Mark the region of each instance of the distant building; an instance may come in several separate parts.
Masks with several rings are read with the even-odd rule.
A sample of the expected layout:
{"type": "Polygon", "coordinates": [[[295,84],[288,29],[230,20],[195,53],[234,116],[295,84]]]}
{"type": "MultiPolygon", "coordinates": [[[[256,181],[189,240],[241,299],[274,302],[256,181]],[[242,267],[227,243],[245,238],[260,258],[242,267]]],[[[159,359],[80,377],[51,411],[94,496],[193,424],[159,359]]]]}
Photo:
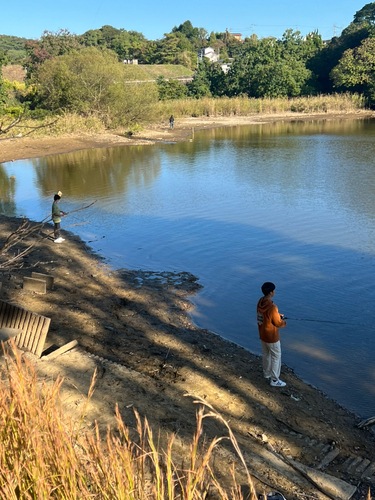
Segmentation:
{"type": "Polygon", "coordinates": [[[138,60],[136,59],[131,59],[127,60],[123,60],[123,63],[126,64],[134,65],[138,65],[138,60]]]}
{"type": "Polygon", "coordinates": [[[225,63],[221,64],[221,66],[222,71],[226,74],[227,72],[228,74],[229,68],[230,70],[231,63],[225,63]]]}
{"type": "Polygon", "coordinates": [[[243,41],[242,38],[242,34],[238,33],[231,33],[232,36],[238,40],[242,42],[243,41]]]}
{"type": "Polygon", "coordinates": [[[204,57],[208,58],[211,62],[217,62],[219,59],[219,54],[215,53],[215,50],[211,47],[207,47],[199,50],[198,55],[199,60],[201,60],[202,61],[204,57]]]}

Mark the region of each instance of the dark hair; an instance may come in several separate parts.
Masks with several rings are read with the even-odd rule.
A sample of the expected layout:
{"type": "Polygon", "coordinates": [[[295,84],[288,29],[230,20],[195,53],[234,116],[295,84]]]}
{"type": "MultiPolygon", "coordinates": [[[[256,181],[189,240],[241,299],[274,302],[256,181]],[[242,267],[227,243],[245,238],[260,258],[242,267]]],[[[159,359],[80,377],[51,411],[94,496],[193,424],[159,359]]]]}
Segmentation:
{"type": "Polygon", "coordinates": [[[272,282],[266,282],[262,285],[261,289],[264,296],[268,295],[270,292],[274,291],[276,287],[275,286],[272,282]]]}
{"type": "Polygon", "coordinates": [[[54,201],[60,200],[62,198],[57,194],[55,194],[54,197],[54,201]]]}

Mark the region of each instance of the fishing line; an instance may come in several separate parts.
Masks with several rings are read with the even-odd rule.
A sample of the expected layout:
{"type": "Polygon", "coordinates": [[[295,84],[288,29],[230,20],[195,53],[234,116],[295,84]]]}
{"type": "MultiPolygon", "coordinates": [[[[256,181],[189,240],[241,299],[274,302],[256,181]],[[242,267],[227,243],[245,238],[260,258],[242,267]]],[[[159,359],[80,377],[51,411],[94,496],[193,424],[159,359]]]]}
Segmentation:
{"type": "Polygon", "coordinates": [[[374,328],[375,326],[375,325],[371,325],[358,323],[340,322],[336,321],[324,320],[314,319],[298,318],[286,317],[286,315],[283,319],[293,320],[296,321],[315,322],[344,325],[355,326],[360,326],[370,328],[374,328]]]}

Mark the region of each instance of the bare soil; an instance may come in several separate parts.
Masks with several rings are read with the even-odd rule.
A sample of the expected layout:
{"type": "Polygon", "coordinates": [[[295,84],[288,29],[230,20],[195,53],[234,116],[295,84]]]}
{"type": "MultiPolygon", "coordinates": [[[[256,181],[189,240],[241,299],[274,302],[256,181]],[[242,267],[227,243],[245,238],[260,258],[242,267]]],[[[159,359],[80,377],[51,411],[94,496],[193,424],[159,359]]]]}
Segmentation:
{"type": "MultiPolygon", "coordinates": [[[[260,358],[244,349],[194,325],[189,315],[192,307],[189,297],[200,290],[199,279],[188,273],[159,273],[112,269],[74,234],[63,231],[64,243],[54,244],[52,237],[52,226],[46,225],[41,234],[44,238],[30,237],[11,252],[16,252],[25,245],[35,242],[33,250],[23,261],[23,268],[2,274],[1,298],[52,319],[44,351],[77,339],[80,345],[50,362],[27,354],[42,381],[50,382],[60,374],[66,378],[60,395],[65,418],[78,419],[85,405],[86,397],[94,370],[98,373],[95,392],[89,403],[84,421],[84,430],[91,431],[96,420],[102,432],[115,423],[114,409],[117,403],[126,424],[132,429],[135,423],[134,410],[147,417],[156,435],[160,432],[160,445],[162,449],[171,433],[176,433],[175,455],[177,460],[186,458],[195,428],[197,405],[193,399],[199,397],[211,404],[228,422],[238,441],[259,493],[273,489],[280,491],[288,498],[327,498],[295,471],[279,461],[281,452],[306,466],[322,468],[326,473],[358,486],[354,498],[362,498],[370,487],[375,489],[375,435],[370,429],[357,429],[360,419],[314,388],[300,380],[290,368],[282,366],[282,378],[287,384],[285,388],[272,388],[263,377],[260,358]],[[23,291],[22,280],[34,271],[54,275],[56,288],[44,295],[23,291]],[[326,465],[320,463],[333,450],[338,450],[338,455],[326,465]],[[357,459],[351,469],[348,464],[351,458],[357,459]]],[[[229,441],[222,441],[215,453],[214,471],[225,485],[230,485],[229,467],[233,462],[240,485],[247,483],[243,468],[229,441]]],[[[45,140],[41,148],[14,141],[13,157],[23,157],[33,151],[40,156],[48,147],[49,154],[66,151],[61,143],[45,140]]],[[[6,238],[22,223],[19,219],[0,216],[0,249],[6,238]]],[[[208,441],[217,436],[226,434],[225,426],[213,419],[205,419],[204,438],[208,441]]],[[[155,132],[178,137],[166,128],[155,132]]],[[[3,162],[12,148],[0,153],[3,162]]],[[[90,147],[98,147],[93,139],[90,147]]],[[[258,336],[255,330],[248,334],[258,336]]]]}

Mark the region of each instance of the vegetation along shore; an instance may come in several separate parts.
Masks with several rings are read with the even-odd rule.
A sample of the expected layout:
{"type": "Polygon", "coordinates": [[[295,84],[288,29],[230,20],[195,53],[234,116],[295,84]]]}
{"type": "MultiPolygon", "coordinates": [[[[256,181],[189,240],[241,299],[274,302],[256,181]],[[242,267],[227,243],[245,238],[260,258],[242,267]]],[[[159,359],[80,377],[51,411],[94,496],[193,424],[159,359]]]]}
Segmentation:
{"type": "MultiPolygon", "coordinates": [[[[1,358],[0,415],[0,498],[115,499],[253,499],[273,490],[290,499],[370,499],[375,487],[375,436],[370,426],[360,426],[361,419],[303,381],[287,366],[281,367],[285,388],[272,388],[263,377],[260,357],[193,324],[189,312],[193,307],[188,298],[200,290],[199,278],[185,272],[150,272],[111,268],[74,234],[63,230],[64,245],[53,245],[52,226],[0,216],[1,300],[52,319],[43,355],[76,340],[76,347],[54,358],[39,358],[31,353],[15,352],[1,358]],[[33,272],[53,275],[55,286],[44,295],[24,290],[23,279],[33,272]]],[[[209,128],[294,120],[369,118],[373,117],[375,71],[373,63],[375,2],[364,6],[338,37],[323,41],[319,34],[287,30],[281,39],[242,38],[228,33],[208,32],[185,21],[158,40],[148,40],[140,33],[107,26],[78,35],[62,30],[57,33],[44,32],[37,41],[0,36],[0,163],[83,149],[193,140],[195,131],[209,128]],[[168,123],[171,114],[175,121],[173,130],[168,123]]],[[[10,182],[0,164],[4,183],[10,182]]]]}

